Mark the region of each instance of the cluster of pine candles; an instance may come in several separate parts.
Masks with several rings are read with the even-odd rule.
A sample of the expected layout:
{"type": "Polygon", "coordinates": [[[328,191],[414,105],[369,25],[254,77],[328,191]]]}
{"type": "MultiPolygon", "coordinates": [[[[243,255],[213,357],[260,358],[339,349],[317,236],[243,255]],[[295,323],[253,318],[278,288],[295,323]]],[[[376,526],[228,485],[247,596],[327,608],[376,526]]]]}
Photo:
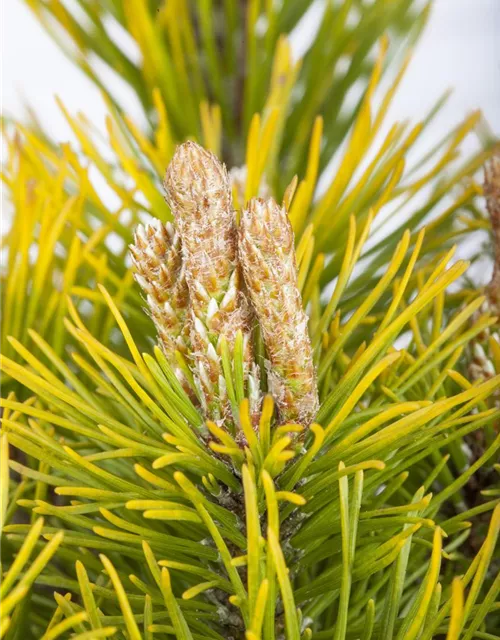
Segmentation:
{"type": "Polygon", "coordinates": [[[410,165],[408,158],[445,102],[440,100],[413,128],[403,122],[384,129],[387,112],[409,60],[395,55],[418,38],[429,10],[413,0],[346,0],[325,2],[316,35],[298,60],[289,41],[313,1],[264,2],[80,0],[77,7],[45,0],[26,2],[64,50],[102,92],[109,110],[105,136],[81,113],[74,115],[59,103],[78,144],[56,144],[32,114],[28,123],[4,121],[7,155],[3,178],[14,215],[2,241],[8,254],[2,276],[1,581],[0,637],[9,640],[122,638],[128,640],[493,640],[500,637],[498,533],[500,529],[499,449],[500,159],[479,113],[473,113],[440,140],[428,139],[428,151],[410,165]],[[141,126],[128,116],[95,61],[110,66],[136,95],[146,118],[141,126]],[[488,282],[475,281],[467,261],[454,258],[457,245],[467,244],[475,264],[489,251],[488,282]],[[481,150],[458,161],[464,136],[477,131],[481,150]],[[140,55],[125,52],[115,37],[124,28],[140,55]],[[379,89],[386,67],[400,66],[384,94],[379,89]],[[334,155],[335,171],[322,190],[317,184],[334,155]],[[487,240],[475,253],[470,239],[479,230],[487,240]],[[353,109],[349,92],[356,84],[364,91],[353,109]]]}

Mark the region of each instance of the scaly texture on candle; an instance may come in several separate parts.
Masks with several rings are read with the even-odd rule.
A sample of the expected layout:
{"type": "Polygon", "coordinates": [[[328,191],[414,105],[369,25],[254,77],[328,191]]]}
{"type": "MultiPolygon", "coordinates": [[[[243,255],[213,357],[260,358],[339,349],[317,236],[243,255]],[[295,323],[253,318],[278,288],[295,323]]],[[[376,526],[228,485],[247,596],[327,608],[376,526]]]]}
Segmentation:
{"type": "Polygon", "coordinates": [[[257,367],[253,364],[251,339],[253,316],[243,289],[243,282],[237,256],[237,232],[229,179],[225,166],[212,154],[193,142],[186,142],[178,147],[167,170],[164,183],[167,201],[171,207],[181,237],[186,276],[190,297],[192,351],[195,362],[195,378],[200,388],[207,417],[221,423],[230,413],[219,350],[221,337],[225,337],[231,350],[239,330],[243,334],[245,373],[251,396],[255,397],[258,386],[257,367]]]}
{"type": "Polygon", "coordinates": [[[171,223],[164,224],[156,220],[146,226],[138,225],[134,235],[134,243],[129,246],[135,272],[135,278],[146,296],[147,305],[156,329],[160,346],[170,364],[174,367],[177,377],[184,382],[184,377],[180,369],[176,366],[175,350],[187,355],[189,344],[190,323],[188,313],[189,294],[182,262],[181,244],[179,234],[171,223]]]}
{"type": "Polygon", "coordinates": [[[286,210],[271,198],[266,200],[255,198],[250,201],[242,212],[239,231],[239,254],[249,295],[261,327],[269,359],[268,372],[270,390],[278,406],[282,421],[309,425],[318,411],[318,396],[307,319],[298,287],[293,232],[286,210]]]}

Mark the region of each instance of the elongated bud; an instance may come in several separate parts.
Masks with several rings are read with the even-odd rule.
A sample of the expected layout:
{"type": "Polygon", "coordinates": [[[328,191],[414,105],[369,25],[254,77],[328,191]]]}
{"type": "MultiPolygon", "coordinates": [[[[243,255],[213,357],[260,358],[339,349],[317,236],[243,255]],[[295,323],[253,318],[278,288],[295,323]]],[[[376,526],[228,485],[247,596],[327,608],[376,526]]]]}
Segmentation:
{"type": "Polygon", "coordinates": [[[285,208],[280,206],[272,199],[265,200],[257,198],[251,200],[241,214],[239,234],[239,253],[248,292],[262,331],[269,358],[269,379],[270,389],[278,406],[282,421],[309,425],[318,411],[318,396],[306,315],[304,311],[298,286],[293,233],[285,208]]]}
{"type": "Polygon", "coordinates": [[[494,266],[492,279],[488,287],[487,292],[490,304],[492,309],[496,314],[500,314],[500,149],[487,163],[485,167],[485,172],[484,193],[492,227],[494,247],[494,266]]]}
{"type": "Polygon", "coordinates": [[[145,295],[150,312],[157,331],[160,345],[170,363],[175,364],[175,350],[186,353],[189,344],[188,309],[188,289],[182,266],[182,255],[179,235],[170,223],[164,225],[157,220],[145,227],[141,225],[137,227],[134,238],[134,244],[129,246],[135,270],[135,276],[145,295]]]}
{"type": "Polygon", "coordinates": [[[229,405],[227,400],[219,349],[220,337],[224,335],[231,349],[237,333],[240,329],[243,336],[247,380],[252,387],[259,388],[255,380],[248,380],[249,376],[255,377],[257,369],[252,362],[251,331],[252,327],[252,313],[242,288],[242,279],[237,257],[237,234],[228,175],[224,165],[212,154],[193,142],[186,142],[178,147],[167,170],[164,183],[167,200],[173,212],[181,236],[186,276],[190,295],[190,305],[193,322],[191,331],[192,347],[196,364],[196,376],[204,398],[207,417],[215,421],[221,421],[228,416],[229,405]]]}

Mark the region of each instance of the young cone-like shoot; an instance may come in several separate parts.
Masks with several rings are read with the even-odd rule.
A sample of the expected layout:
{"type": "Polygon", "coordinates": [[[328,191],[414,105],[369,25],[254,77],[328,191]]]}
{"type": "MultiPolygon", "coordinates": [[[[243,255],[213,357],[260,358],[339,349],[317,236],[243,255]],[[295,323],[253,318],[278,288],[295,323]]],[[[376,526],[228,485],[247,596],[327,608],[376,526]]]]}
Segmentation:
{"type": "Polygon", "coordinates": [[[129,246],[135,270],[135,278],[146,296],[147,303],[158,335],[159,344],[170,363],[175,363],[175,351],[187,352],[189,341],[188,300],[188,290],[182,263],[180,236],[171,223],[163,224],[157,220],[146,226],[140,225],[135,229],[134,244],[129,246]]]}
{"type": "MultiPolygon", "coordinates": [[[[484,170],[484,193],[487,211],[489,215],[491,227],[493,255],[493,271],[491,279],[485,289],[485,300],[480,309],[475,315],[475,319],[480,312],[489,312],[496,316],[500,316],[500,151],[498,151],[486,162],[484,170]]],[[[478,337],[471,342],[468,349],[468,363],[467,372],[471,380],[475,381],[492,377],[499,370],[498,335],[498,321],[493,327],[480,333],[478,337]]],[[[498,405],[499,392],[496,392],[496,402],[498,405]]],[[[473,438],[477,439],[478,433],[473,438]]]]}
{"type": "Polygon", "coordinates": [[[253,363],[251,335],[252,331],[252,313],[243,289],[241,273],[237,258],[237,235],[235,215],[232,204],[230,183],[225,166],[210,152],[193,142],[188,142],[179,146],[167,170],[164,183],[167,200],[172,210],[181,236],[186,276],[190,296],[191,330],[192,347],[195,364],[195,379],[199,384],[207,417],[222,423],[229,415],[230,409],[226,392],[220,353],[220,338],[225,338],[230,349],[234,347],[237,334],[242,333],[245,370],[245,376],[251,389],[257,389],[256,368],[253,363]]]}
{"type": "Polygon", "coordinates": [[[488,297],[492,308],[497,314],[500,314],[500,150],[486,163],[485,171],[484,193],[486,197],[486,204],[490,218],[493,235],[494,253],[494,268],[492,278],[487,290],[488,297]]]}
{"type": "Polygon", "coordinates": [[[301,296],[298,288],[293,231],[284,206],[279,206],[273,198],[265,200],[257,198],[250,201],[242,212],[239,233],[239,254],[249,295],[260,324],[269,359],[268,372],[270,390],[277,403],[282,421],[309,425],[318,411],[318,398],[311,346],[308,330],[308,320],[303,308],[301,296]]]}

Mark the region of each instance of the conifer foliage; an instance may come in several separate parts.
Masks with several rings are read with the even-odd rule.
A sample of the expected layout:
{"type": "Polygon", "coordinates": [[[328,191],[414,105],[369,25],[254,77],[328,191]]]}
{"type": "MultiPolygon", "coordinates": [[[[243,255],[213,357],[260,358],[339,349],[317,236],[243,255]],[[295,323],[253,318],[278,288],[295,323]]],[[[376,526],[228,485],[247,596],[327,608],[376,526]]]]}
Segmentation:
{"type": "Polygon", "coordinates": [[[435,141],[427,129],[446,99],[430,106],[419,123],[386,123],[387,112],[432,5],[409,0],[243,1],[127,0],[25,0],[61,48],[100,90],[109,110],[104,133],[82,113],[72,114],[58,101],[77,142],[57,144],[33,114],[29,122],[3,121],[7,152],[3,178],[13,216],[2,241],[7,253],[2,274],[1,522],[0,637],[9,640],[120,638],[130,640],[463,640],[499,638],[500,425],[500,351],[498,329],[499,220],[499,156],[477,112],[435,141]],[[494,259],[491,283],[475,281],[469,264],[485,257],[468,240],[477,231],[487,232],[494,259]],[[143,123],[134,122],[102,72],[105,65],[130,88],[142,109],[143,123]],[[293,42],[313,10],[320,20],[298,56],[293,42]],[[460,143],[476,131],[481,151],[465,158],[460,143]],[[454,257],[459,243],[468,243],[470,262],[454,257]],[[428,142],[420,157],[415,143],[428,142]]]}

